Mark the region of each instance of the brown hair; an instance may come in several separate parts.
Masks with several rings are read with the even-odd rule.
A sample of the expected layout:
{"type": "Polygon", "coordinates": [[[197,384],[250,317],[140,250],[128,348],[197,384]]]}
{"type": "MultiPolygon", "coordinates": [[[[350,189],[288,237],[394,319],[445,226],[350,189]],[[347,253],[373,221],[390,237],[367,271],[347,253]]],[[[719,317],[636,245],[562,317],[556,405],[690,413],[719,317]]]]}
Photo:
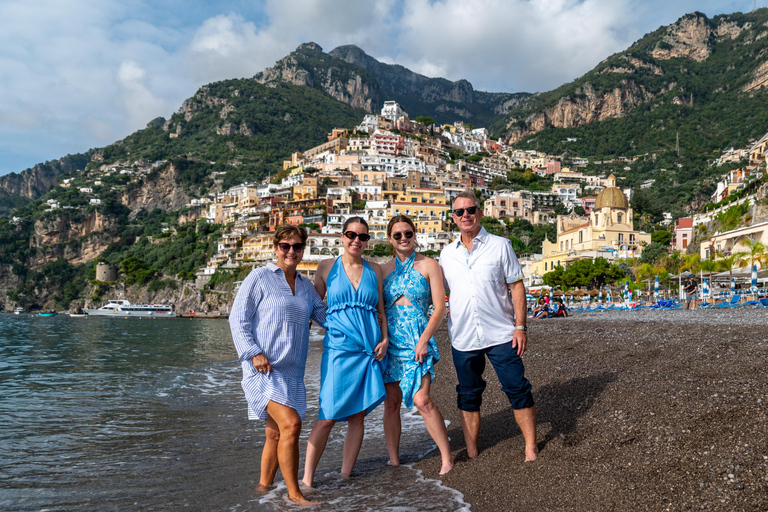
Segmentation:
{"type": "Polygon", "coordinates": [[[396,215],[389,221],[386,232],[388,237],[391,236],[391,232],[394,224],[402,222],[407,223],[413,230],[415,235],[417,230],[412,220],[408,216],[404,215],[396,215]]]}
{"type": "Polygon", "coordinates": [[[355,223],[359,223],[365,226],[367,232],[369,231],[369,227],[367,222],[361,217],[357,216],[353,216],[346,219],[343,225],[342,232],[346,232],[349,225],[355,223]]]}
{"type": "Polygon", "coordinates": [[[281,225],[276,230],[273,239],[273,246],[277,246],[281,241],[295,236],[300,238],[302,243],[306,244],[308,236],[304,227],[291,225],[281,225]]]}

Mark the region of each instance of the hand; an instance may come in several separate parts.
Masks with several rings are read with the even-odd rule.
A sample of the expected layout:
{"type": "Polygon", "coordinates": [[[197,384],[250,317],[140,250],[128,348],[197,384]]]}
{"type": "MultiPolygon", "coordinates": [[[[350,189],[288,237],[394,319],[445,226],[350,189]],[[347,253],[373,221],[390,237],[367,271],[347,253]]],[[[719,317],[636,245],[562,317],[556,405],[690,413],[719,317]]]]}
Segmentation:
{"type": "Polygon", "coordinates": [[[428,353],[428,342],[420,340],[417,344],[415,348],[415,356],[414,360],[421,364],[424,360],[428,353]]]}
{"type": "Polygon", "coordinates": [[[388,344],[388,340],[384,340],[377,344],[374,350],[375,358],[377,361],[381,361],[387,353],[388,344]]]}
{"type": "Polygon", "coordinates": [[[515,330],[513,334],[512,343],[513,348],[517,348],[518,356],[522,357],[526,349],[527,341],[527,332],[520,330],[515,330]]]}
{"type": "Polygon", "coordinates": [[[272,370],[272,367],[265,355],[263,353],[257,355],[252,358],[252,362],[255,369],[260,373],[265,373],[269,374],[272,370]]]}

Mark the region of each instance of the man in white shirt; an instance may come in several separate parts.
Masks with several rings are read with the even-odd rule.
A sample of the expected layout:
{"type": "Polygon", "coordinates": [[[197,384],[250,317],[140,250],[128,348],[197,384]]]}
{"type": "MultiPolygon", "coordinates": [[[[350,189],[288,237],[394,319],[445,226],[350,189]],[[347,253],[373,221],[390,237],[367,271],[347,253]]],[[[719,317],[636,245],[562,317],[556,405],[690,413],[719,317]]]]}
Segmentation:
{"type": "Polygon", "coordinates": [[[469,458],[477,457],[480,426],[480,407],[486,383],[482,378],[487,356],[495,370],[500,382],[512,405],[517,423],[525,438],[525,461],[534,461],[538,453],[536,442],[536,411],[529,381],[525,378],[522,357],[527,344],[526,313],[526,298],[522,270],[509,240],[488,233],[480,224],[482,210],[473,192],[468,190],[458,195],[453,203],[453,218],[462,235],[441,251],[440,262],[446,284],[450,290],[448,327],[451,339],[453,358],[458,377],[457,398],[469,458]]]}

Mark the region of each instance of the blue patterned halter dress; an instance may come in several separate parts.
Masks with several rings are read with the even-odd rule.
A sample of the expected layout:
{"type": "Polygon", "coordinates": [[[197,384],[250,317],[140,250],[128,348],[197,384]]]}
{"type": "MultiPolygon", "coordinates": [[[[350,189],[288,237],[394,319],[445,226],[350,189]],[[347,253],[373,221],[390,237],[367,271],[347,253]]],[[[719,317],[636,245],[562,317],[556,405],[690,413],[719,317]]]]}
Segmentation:
{"type": "Polygon", "coordinates": [[[415,359],[415,347],[428,322],[428,309],[432,302],[430,286],[426,278],[418,271],[413,268],[416,252],[414,251],[403,263],[395,256],[396,268],[385,278],[383,286],[389,338],[387,365],[384,375],[384,383],[399,382],[405,406],[412,409],[414,395],[420,389],[423,376],[429,373],[434,380],[434,363],[440,359],[437,345],[433,336],[428,342],[428,354],[420,364],[415,359]],[[399,305],[393,304],[401,297],[407,298],[412,305],[399,305]]]}

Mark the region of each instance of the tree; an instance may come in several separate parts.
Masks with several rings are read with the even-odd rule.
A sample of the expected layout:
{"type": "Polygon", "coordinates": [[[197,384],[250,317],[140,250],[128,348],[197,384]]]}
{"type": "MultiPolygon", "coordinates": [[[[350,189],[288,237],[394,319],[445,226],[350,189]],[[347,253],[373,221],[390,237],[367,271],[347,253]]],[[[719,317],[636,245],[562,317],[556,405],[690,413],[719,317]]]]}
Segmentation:
{"type": "Polygon", "coordinates": [[[584,216],[586,213],[585,209],[581,206],[576,206],[573,208],[573,212],[580,216],[584,216]]]}
{"type": "Polygon", "coordinates": [[[671,231],[663,230],[659,230],[651,233],[652,241],[654,243],[661,244],[665,246],[669,246],[671,241],[672,235],[671,231]]]}
{"type": "Polygon", "coordinates": [[[643,248],[642,254],[638,262],[642,264],[647,263],[656,264],[662,260],[664,256],[668,254],[667,246],[660,243],[652,243],[643,248]]]}
{"type": "Polygon", "coordinates": [[[766,252],[766,246],[761,242],[750,239],[746,239],[742,244],[746,247],[746,251],[742,253],[742,257],[739,259],[738,263],[740,267],[746,266],[748,263],[750,270],[754,264],[758,263],[762,267],[768,255],[766,252]]]}
{"type": "Polygon", "coordinates": [[[425,116],[420,116],[415,119],[415,120],[425,125],[426,126],[430,126],[434,124],[434,120],[432,118],[425,116]]]}

